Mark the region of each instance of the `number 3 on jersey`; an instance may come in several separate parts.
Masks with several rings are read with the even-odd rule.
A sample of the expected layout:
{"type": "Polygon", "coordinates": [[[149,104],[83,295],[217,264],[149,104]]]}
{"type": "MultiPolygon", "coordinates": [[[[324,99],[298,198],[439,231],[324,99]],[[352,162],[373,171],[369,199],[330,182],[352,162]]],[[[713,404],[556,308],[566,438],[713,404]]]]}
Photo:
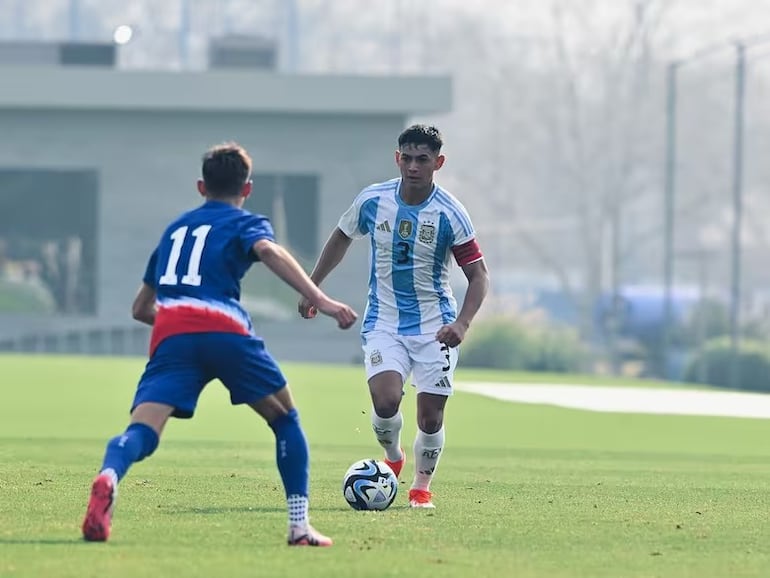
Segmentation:
{"type": "MultiPolygon", "coordinates": [[[[211,225],[202,225],[193,230],[191,234],[195,239],[190,256],[186,274],[182,276],[181,283],[186,285],[201,286],[200,265],[203,251],[207,236],[211,229],[211,225]]],[[[177,285],[179,282],[176,270],[187,235],[188,227],[184,226],[175,230],[170,236],[173,242],[165,272],[159,279],[159,285],[177,285]]]]}
{"type": "Polygon", "coordinates": [[[409,243],[403,241],[396,244],[399,249],[399,251],[396,263],[401,264],[405,264],[409,262],[410,258],[411,247],[409,243]]]}

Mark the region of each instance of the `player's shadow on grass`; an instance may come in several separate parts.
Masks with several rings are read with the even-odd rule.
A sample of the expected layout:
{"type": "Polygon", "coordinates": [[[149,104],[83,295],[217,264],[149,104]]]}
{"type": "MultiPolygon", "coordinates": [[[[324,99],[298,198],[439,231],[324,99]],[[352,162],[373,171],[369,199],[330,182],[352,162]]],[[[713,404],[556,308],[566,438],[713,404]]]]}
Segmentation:
{"type": "Polygon", "coordinates": [[[0,538],[0,545],[6,544],[9,545],[61,545],[84,544],[89,544],[80,537],[76,537],[74,538],[61,538],[57,539],[51,538],[41,538],[37,539],[31,538],[0,538]]]}
{"type": "MultiPolygon", "coordinates": [[[[239,513],[247,514],[270,513],[286,513],[286,507],[268,506],[248,507],[199,507],[169,510],[164,513],[171,515],[217,515],[239,513]]],[[[311,511],[343,511],[349,509],[343,506],[335,507],[316,506],[311,508],[311,511]]]]}

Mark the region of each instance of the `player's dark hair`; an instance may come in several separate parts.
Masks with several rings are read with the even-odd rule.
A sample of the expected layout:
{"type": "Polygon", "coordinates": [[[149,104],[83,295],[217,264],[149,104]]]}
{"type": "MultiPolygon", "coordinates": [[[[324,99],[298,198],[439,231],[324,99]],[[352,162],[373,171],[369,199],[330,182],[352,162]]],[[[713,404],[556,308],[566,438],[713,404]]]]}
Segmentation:
{"type": "Polygon", "coordinates": [[[403,131],[398,138],[398,144],[399,148],[409,144],[418,146],[425,145],[429,147],[434,153],[439,153],[443,145],[443,141],[441,133],[435,126],[422,124],[414,124],[403,131]]]}
{"type": "Polygon", "coordinates": [[[203,156],[202,163],[202,177],[208,194],[215,197],[226,197],[237,196],[250,176],[252,167],[252,160],[244,148],[235,142],[226,142],[210,148],[203,156]]]}

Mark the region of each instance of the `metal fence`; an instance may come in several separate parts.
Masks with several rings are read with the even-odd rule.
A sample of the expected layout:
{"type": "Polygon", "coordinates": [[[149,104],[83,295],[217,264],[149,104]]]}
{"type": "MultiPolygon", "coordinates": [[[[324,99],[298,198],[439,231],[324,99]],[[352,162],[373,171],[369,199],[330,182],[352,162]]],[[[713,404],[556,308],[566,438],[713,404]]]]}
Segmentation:
{"type": "Polygon", "coordinates": [[[115,327],[80,330],[71,330],[47,333],[41,332],[0,339],[0,352],[51,353],[91,355],[147,355],[150,330],[142,325],[132,327],[115,327]]]}

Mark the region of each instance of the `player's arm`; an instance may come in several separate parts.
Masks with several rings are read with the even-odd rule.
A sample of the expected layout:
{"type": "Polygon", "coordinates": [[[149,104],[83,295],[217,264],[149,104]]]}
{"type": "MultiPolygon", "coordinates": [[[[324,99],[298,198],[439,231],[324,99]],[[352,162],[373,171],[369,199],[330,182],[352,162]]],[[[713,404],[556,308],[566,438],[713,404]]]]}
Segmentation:
{"type": "Polygon", "coordinates": [[[320,284],[342,260],[353,240],[349,237],[337,226],[333,231],[325,244],[319,257],[310,275],[311,280],[318,285],[320,284]]]}
{"type": "Polygon", "coordinates": [[[155,306],[156,300],[156,290],[151,286],[146,283],[142,283],[132,304],[132,315],[135,320],[151,325],[154,324],[156,312],[155,306]]]}
{"type": "Polygon", "coordinates": [[[452,251],[457,262],[463,271],[468,281],[468,287],[459,313],[455,321],[440,328],[436,335],[437,340],[451,347],[456,347],[463,341],[466,332],[482,304],[488,291],[489,281],[489,274],[480,248],[476,240],[472,238],[468,241],[453,247],[452,251]]]}
{"type": "MultiPolygon", "coordinates": [[[[310,275],[311,280],[315,283],[319,285],[338,264],[340,263],[352,241],[339,227],[336,227],[325,244],[317,261],[310,275]]],[[[298,311],[301,317],[308,319],[315,317],[316,310],[312,303],[306,298],[301,298],[298,304],[298,311]]]]}
{"type": "Polygon", "coordinates": [[[357,314],[349,306],[329,298],[311,279],[292,255],[283,247],[268,239],[260,239],[254,243],[253,250],[259,258],[273,273],[298,292],[318,310],[327,315],[335,318],[341,328],[347,328],[353,325],[357,318],[357,314]]]}
{"type": "Polygon", "coordinates": [[[342,260],[353,240],[362,238],[368,232],[368,228],[371,224],[371,217],[362,219],[362,208],[368,202],[374,202],[375,198],[371,193],[367,193],[365,188],[356,198],[352,204],[343,214],[327,240],[315,265],[310,275],[311,279],[317,284],[321,283],[342,260]]]}
{"type": "MultiPolygon", "coordinates": [[[[313,282],[319,285],[341,261],[346,253],[353,239],[361,238],[367,232],[366,227],[362,226],[361,209],[364,202],[364,192],[362,192],[340,218],[339,222],[328,238],[310,275],[313,282]]],[[[300,316],[306,319],[315,317],[316,311],[312,303],[308,299],[304,298],[298,302],[298,309],[300,316]]]]}
{"type": "Polygon", "coordinates": [[[469,327],[473,319],[479,310],[487,294],[489,285],[489,274],[484,259],[482,259],[461,267],[468,281],[468,287],[459,313],[456,321],[466,329],[469,327]]]}

